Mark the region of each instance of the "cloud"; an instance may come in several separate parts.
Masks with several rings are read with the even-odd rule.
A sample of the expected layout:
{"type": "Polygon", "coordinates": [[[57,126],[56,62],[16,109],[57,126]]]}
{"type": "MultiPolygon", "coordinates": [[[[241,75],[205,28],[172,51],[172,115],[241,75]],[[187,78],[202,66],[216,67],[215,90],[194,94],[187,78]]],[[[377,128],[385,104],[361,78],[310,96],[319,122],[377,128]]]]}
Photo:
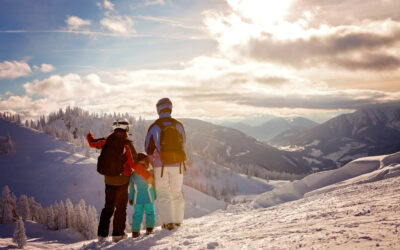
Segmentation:
{"type": "Polygon", "coordinates": [[[123,16],[110,16],[103,18],[100,22],[101,25],[108,30],[114,33],[123,34],[129,34],[136,33],[136,32],[133,28],[133,22],[131,18],[127,16],[121,17],[123,16]]]}
{"type": "Polygon", "coordinates": [[[27,62],[23,61],[17,61],[13,60],[15,61],[4,61],[0,63],[0,80],[3,79],[15,79],[21,77],[25,77],[31,74],[32,72],[31,68],[30,67],[27,62]]]}
{"type": "Polygon", "coordinates": [[[144,4],[145,6],[158,5],[165,5],[165,0],[146,0],[144,4]]]}
{"type": "Polygon", "coordinates": [[[388,56],[375,54],[371,56],[370,51],[373,50],[378,51],[383,48],[389,48],[397,44],[400,38],[400,32],[397,31],[386,35],[378,34],[372,32],[366,33],[349,33],[341,34],[343,31],[326,36],[317,36],[306,39],[298,39],[291,41],[281,41],[271,38],[267,35],[249,40],[248,46],[243,49],[243,54],[260,61],[272,61],[297,66],[307,66],[311,64],[317,64],[321,62],[330,63],[331,65],[348,66],[349,71],[354,69],[350,64],[345,62],[356,61],[348,59],[335,59],[339,56],[351,56],[351,53],[357,52],[367,61],[371,60],[376,61],[362,67],[362,62],[357,63],[360,65],[359,69],[385,70],[386,69],[396,69],[400,56],[388,56]],[[384,62],[385,58],[389,61],[384,62]]]}
{"type": "Polygon", "coordinates": [[[68,29],[72,31],[75,31],[80,30],[83,28],[91,25],[91,20],[85,20],[80,18],[76,16],[69,16],[65,21],[68,26],[68,29]]]}
{"type": "Polygon", "coordinates": [[[104,8],[108,9],[108,10],[112,11],[116,10],[114,8],[114,4],[112,3],[108,0],[104,0],[103,4],[104,8]]]}
{"type": "Polygon", "coordinates": [[[40,71],[44,73],[48,73],[54,71],[56,69],[53,65],[49,64],[42,64],[40,68],[40,71]]]}
{"type": "MultiPolygon", "coordinates": [[[[265,13],[257,11],[258,1],[250,0],[241,1],[227,1],[231,6],[231,10],[224,13],[212,11],[204,12],[205,22],[210,33],[216,38],[220,52],[229,59],[243,61],[247,59],[293,67],[302,68],[313,66],[325,69],[335,67],[350,71],[354,69],[349,62],[354,62],[359,70],[374,71],[395,70],[397,63],[400,59],[400,22],[386,17],[382,19],[366,19],[354,20],[338,25],[322,23],[323,18],[319,19],[319,25],[315,25],[315,12],[319,10],[314,10],[311,4],[300,4],[296,1],[286,1],[285,4],[265,3],[267,7],[276,8],[279,13],[271,17],[265,13]],[[375,59],[375,63],[366,63],[370,59],[375,59]],[[298,15],[290,15],[290,11],[296,12],[298,15]],[[286,20],[285,16],[292,16],[286,20]],[[386,58],[389,62],[382,62],[386,58]],[[385,56],[390,53],[391,57],[385,56]]],[[[344,17],[333,10],[341,4],[332,4],[326,1],[322,1],[326,11],[332,11],[339,19],[344,17]],[[332,9],[328,8],[333,5],[332,9]]],[[[352,2],[349,9],[353,10],[357,7],[355,1],[340,2],[346,6],[348,2],[352,2]]],[[[385,5],[386,13],[393,7],[390,3],[385,5]]],[[[372,1],[367,1],[369,5],[372,1]]]]}

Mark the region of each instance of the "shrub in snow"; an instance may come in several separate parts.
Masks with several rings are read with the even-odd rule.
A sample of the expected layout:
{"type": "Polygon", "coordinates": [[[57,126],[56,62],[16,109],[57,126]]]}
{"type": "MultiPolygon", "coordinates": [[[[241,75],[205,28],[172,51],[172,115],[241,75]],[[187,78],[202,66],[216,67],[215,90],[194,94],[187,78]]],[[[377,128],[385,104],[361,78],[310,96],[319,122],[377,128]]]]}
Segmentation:
{"type": "Polygon", "coordinates": [[[27,238],[25,230],[24,223],[21,217],[18,217],[17,222],[16,220],[16,225],[13,236],[13,242],[17,244],[18,246],[18,248],[23,248],[27,243],[27,238]]]}

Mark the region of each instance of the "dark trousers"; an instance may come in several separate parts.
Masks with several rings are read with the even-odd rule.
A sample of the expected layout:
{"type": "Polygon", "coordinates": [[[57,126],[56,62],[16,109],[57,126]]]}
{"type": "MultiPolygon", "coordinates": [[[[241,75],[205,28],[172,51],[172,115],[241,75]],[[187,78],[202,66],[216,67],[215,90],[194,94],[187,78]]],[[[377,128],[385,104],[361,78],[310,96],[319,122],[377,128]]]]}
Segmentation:
{"type": "Polygon", "coordinates": [[[124,235],[126,219],[126,211],[128,199],[128,190],[129,182],[128,184],[119,186],[112,186],[106,184],[105,191],[105,205],[101,213],[100,220],[98,228],[98,236],[107,237],[109,234],[109,229],[110,219],[114,213],[113,224],[113,231],[112,236],[119,236],[124,235]]]}

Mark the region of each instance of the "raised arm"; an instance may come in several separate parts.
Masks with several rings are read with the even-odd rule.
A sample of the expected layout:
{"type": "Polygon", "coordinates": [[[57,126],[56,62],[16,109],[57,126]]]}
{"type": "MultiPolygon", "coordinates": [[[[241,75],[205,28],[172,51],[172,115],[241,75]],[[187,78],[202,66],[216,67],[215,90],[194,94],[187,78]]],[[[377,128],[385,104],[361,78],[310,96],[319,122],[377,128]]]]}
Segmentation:
{"type": "Polygon", "coordinates": [[[95,139],[93,135],[89,132],[86,137],[89,145],[90,147],[100,149],[105,145],[106,141],[106,139],[104,138],[95,139]]]}

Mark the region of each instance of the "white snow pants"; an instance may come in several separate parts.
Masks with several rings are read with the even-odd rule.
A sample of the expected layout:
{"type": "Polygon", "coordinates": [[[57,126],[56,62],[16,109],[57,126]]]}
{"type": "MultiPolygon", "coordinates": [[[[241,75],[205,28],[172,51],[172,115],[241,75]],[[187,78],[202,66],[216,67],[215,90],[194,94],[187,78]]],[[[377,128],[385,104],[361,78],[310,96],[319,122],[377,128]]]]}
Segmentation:
{"type": "Polygon", "coordinates": [[[182,188],[183,182],[183,172],[182,175],[179,171],[179,166],[175,167],[165,166],[164,169],[163,177],[161,177],[161,172],[162,168],[160,167],[155,168],[154,173],[155,179],[155,183],[157,195],[157,204],[159,216],[160,216],[161,224],[176,223],[182,223],[184,216],[185,202],[183,196],[182,188]]]}

